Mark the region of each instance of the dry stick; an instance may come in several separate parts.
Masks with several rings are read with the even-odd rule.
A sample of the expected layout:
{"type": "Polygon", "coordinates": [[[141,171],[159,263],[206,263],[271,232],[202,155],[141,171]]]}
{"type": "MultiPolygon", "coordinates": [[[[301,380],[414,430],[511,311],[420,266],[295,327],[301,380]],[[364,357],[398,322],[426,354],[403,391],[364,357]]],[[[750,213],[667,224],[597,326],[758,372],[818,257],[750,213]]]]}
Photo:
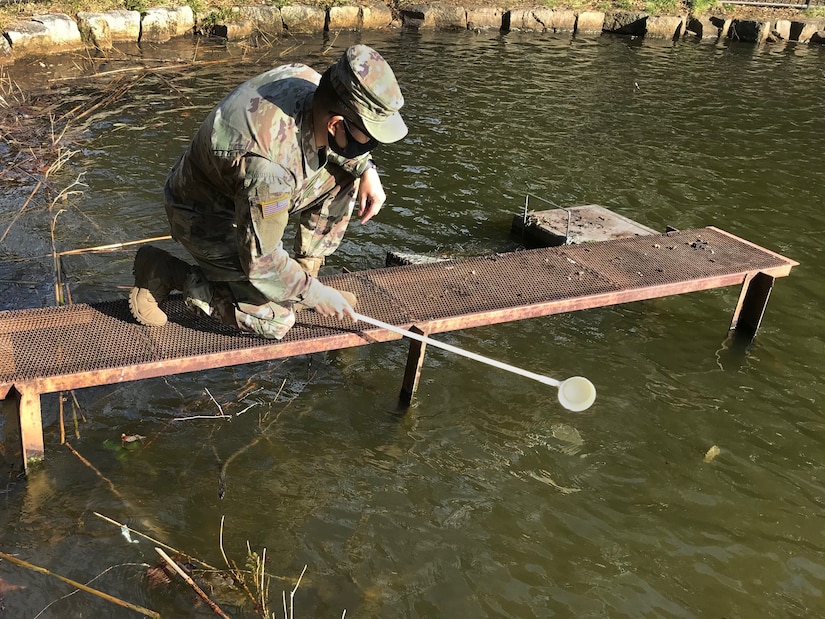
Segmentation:
{"type": "MultiPolygon", "coordinates": [[[[138,77],[130,83],[127,84],[116,89],[107,97],[100,99],[97,103],[86,109],[75,117],[72,119],[75,121],[79,120],[89,115],[98,108],[115,101],[121,97],[132,88],[138,85],[146,76],[145,74],[138,77]]],[[[63,115],[59,120],[62,120],[81,106],[76,106],[73,110],[63,115]]]]}
{"type": "MultiPolygon", "coordinates": [[[[294,597],[296,592],[307,569],[307,565],[305,565],[293,589],[290,594],[289,613],[289,619],[294,619],[294,597]]],[[[285,591],[284,593],[284,600],[285,616],[286,614],[286,608],[285,591]]]]}
{"type": "MultiPolygon", "coordinates": [[[[77,105],[67,112],[61,116],[59,120],[62,120],[67,117],[71,115],[78,110],[83,108],[83,106],[88,104],[88,101],[83,101],[77,105]]],[[[122,78],[118,78],[108,85],[108,89],[113,89],[113,86],[116,86],[124,80],[122,78]]],[[[108,97],[101,97],[96,105],[91,109],[94,109],[104,102],[110,98],[108,97]]],[[[104,89],[104,94],[106,92],[104,89]]]]}
{"type": "MultiPolygon", "coordinates": [[[[78,401],[74,389],[69,393],[71,393],[73,400],[74,405],[79,413],[80,413],[80,417],[84,423],[88,421],[83,413],[83,410],[78,401]]],[[[76,411],[75,413],[75,420],[76,418],[76,411]]]]}
{"type": "Polygon", "coordinates": [[[158,241],[169,240],[172,238],[169,234],[165,236],[153,237],[139,240],[123,242],[92,247],[76,249],[59,252],[59,256],[76,255],[92,252],[115,251],[133,245],[158,241]]]}
{"type": "Polygon", "coordinates": [[[77,414],[79,409],[82,416],[81,417],[85,423],[85,418],[82,413],[82,409],[80,409],[77,399],[74,391],[71,391],[72,399],[72,418],[73,422],[74,434],[76,439],[80,440],[79,423],[78,416],[77,414]]]}
{"type": "Polygon", "coordinates": [[[219,536],[219,547],[224,560],[227,566],[232,570],[232,566],[229,561],[225,552],[223,545],[223,535],[225,515],[222,515],[221,518],[219,536]]]}
{"type": "Polygon", "coordinates": [[[70,287],[66,283],[64,292],[69,305],[73,305],[73,300],[70,287]]]}
{"type": "Polygon", "coordinates": [[[158,553],[168,564],[174,571],[180,575],[211,608],[216,614],[225,619],[230,619],[206,594],[180,567],[177,563],[170,558],[161,548],[157,547],[155,549],[158,553]]]}
{"type": "Polygon", "coordinates": [[[11,228],[17,220],[22,214],[34,196],[39,190],[43,183],[43,180],[40,180],[30,194],[23,205],[19,210],[7,227],[5,231],[1,237],[0,235],[0,243],[2,243],[6,238],[11,228]]]}
{"type": "MultiPolygon", "coordinates": [[[[285,404],[276,417],[263,428],[260,435],[246,445],[238,449],[223,462],[219,471],[219,478],[218,482],[219,488],[219,499],[224,497],[226,485],[226,478],[227,470],[232,461],[266,437],[266,432],[277,422],[284,410],[300,395],[296,394],[292,399],[285,404]]],[[[286,383],[285,379],[274,399],[277,400],[286,383]]]]}
{"type": "MultiPolygon", "coordinates": [[[[186,99],[190,106],[194,106],[192,100],[178,88],[168,79],[159,73],[153,71],[154,75],[161,81],[166,84],[169,89],[176,91],[179,96],[186,99]]],[[[196,54],[197,52],[197,45],[199,45],[199,38],[196,47],[196,54]]]]}
{"type": "MultiPolygon", "coordinates": [[[[51,227],[51,236],[54,260],[55,278],[55,289],[56,305],[62,305],[66,302],[63,294],[64,288],[70,305],[72,305],[71,294],[68,285],[64,285],[62,278],[62,257],[58,253],[54,252],[55,247],[54,230],[57,218],[63,212],[62,208],[52,220],[51,227]]],[[[60,444],[66,444],[64,413],[64,391],[59,392],[59,414],[60,444]]],[[[79,429],[76,422],[76,415],[73,403],[73,414],[75,421],[75,435],[79,440],[79,429]]],[[[76,402],[76,397],[73,390],[72,395],[76,402]]]]}
{"type": "MultiPolygon", "coordinates": [[[[96,576],[85,583],[87,586],[113,569],[122,567],[135,566],[145,568],[152,567],[144,563],[124,563],[111,566],[107,568],[96,576]]],[[[54,599],[50,602],[31,619],[37,619],[43,615],[50,607],[57,603],[69,598],[80,591],[76,589],[58,598],[54,599]]]]}
{"type": "Polygon", "coordinates": [[[58,169],[70,159],[76,151],[71,151],[68,153],[60,153],[58,157],[46,171],[42,179],[39,180],[21,208],[20,208],[7,227],[0,240],[0,244],[5,240],[11,228],[16,222],[31,201],[51,172],[58,169]]]}
{"type": "Polygon", "coordinates": [[[134,507],[118,490],[110,480],[106,477],[92,464],[71,446],[67,441],[66,446],[73,454],[77,456],[80,461],[88,467],[102,480],[107,483],[111,492],[121,501],[123,505],[128,511],[132,512],[136,511],[134,507]]]}
{"type": "Polygon", "coordinates": [[[65,433],[64,408],[64,392],[61,391],[59,394],[59,419],[60,441],[60,445],[65,444],[66,440],[65,433]]]}
{"type": "Polygon", "coordinates": [[[156,619],[160,619],[161,615],[156,612],[120,599],[88,586],[72,580],[52,572],[45,568],[30,563],[2,552],[0,552],[0,557],[21,566],[34,571],[54,577],[78,589],[92,594],[110,602],[156,619]]]}
{"type": "Polygon", "coordinates": [[[219,537],[219,544],[221,553],[228,568],[231,576],[238,587],[242,588],[252,602],[256,603],[257,601],[252,593],[249,589],[243,576],[241,571],[234,562],[230,562],[226,555],[223,546],[224,515],[222,514],[219,537]]]}
{"type": "Polygon", "coordinates": [[[91,75],[61,77],[49,79],[50,82],[84,80],[116,74],[149,70],[154,71],[161,71],[182,69],[186,69],[195,66],[203,66],[215,64],[223,64],[237,59],[234,58],[218,60],[203,61],[181,64],[163,66],[150,68],[145,66],[129,67],[102,72],[95,73],[91,75]]]}
{"type": "Polygon", "coordinates": [[[188,560],[195,562],[205,568],[216,572],[221,570],[201,560],[191,556],[173,547],[147,535],[113,519],[101,514],[98,512],[93,512],[94,515],[106,521],[121,528],[121,530],[125,529],[129,532],[139,536],[155,544],[184,557],[188,560]]]}
{"type": "MultiPolygon", "coordinates": [[[[25,286],[40,286],[43,282],[36,281],[22,280],[18,280],[0,279],[0,283],[5,284],[9,284],[25,286]]],[[[28,258],[24,259],[28,261],[28,258]]]]}
{"type": "Polygon", "coordinates": [[[102,480],[107,483],[112,493],[128,507],[129,503],[121,494],[110,480],[106,477],[90,462],[72,447],[70,443],[66,442],[65,445],[79,460],[89,468],[102,480]]]}
{"type": "Polygon", "coordinates": [[[57,219],[64,212],[64,209],[60,209],[51,220],[50,231],[53,256],[53,260],[55,295],[56,305],[63,305],[65,301],[63,290],[64,287],[62,273],[62,257],[56,252],[55,243],[55,230],[57,219]]]}

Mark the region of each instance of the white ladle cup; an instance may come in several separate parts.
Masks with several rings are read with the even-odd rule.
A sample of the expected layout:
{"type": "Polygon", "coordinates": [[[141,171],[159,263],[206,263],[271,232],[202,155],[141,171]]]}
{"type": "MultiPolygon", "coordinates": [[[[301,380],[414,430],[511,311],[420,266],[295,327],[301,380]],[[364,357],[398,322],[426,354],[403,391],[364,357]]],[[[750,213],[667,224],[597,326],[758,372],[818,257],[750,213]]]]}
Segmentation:
{"type": "Polygon", "coordinates": [[[428,344],[454,353],[537,381],[558,388],[558,400],[566,409],[576,412],[584,411],[594,403],[596,396],[596,390],[591,381],[584,377],[576,376],[561,381],[516,367],[430,338],[355,312],[355,319],[393,332],[408,338],[428,344]]]}

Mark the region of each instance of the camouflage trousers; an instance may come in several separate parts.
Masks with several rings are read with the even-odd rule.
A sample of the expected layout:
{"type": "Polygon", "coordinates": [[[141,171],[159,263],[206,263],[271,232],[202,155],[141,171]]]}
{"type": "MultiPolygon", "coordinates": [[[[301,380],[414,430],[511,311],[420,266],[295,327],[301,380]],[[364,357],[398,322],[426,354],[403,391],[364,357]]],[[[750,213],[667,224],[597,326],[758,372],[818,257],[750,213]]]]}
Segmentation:
{"type": "MultiPolygon", "coordinates": [[[[223,324],[237,327],[242,331],[273,339],[282,339],[295,323],[294,303],[290,301],[270,302],[248,281],[231,281],[209,282],[199,269],[194,269],[194,274],[187,283],[185,294],[187,306],[193,311],[200,312],[223,324]]],[[[324,258],[334,252],[342,241],[351,218],[359,181],[341,170],[340,178],[329,174],[326,179],[305,191],[303,196],[292,212],[300,214],[300,227],[296,235],[294,249],[296,257],[313,257],[324,258]]]]}
{"type": "Polygon", "coordinates": [[[207,316],[220,323],[238,328],[242,331],[273,339],[282,339],[295,323],[295,315],[292,302],[275,303],[273,302],[257,304],[240,301],[251,293],[258,293],[249,289],[252,285],[242,282],[210,282],[200,273],[200,269],[195,269],[196,273],[187,283],[187,288],[184,292],[186,304],[190,311],[207,316]]]}

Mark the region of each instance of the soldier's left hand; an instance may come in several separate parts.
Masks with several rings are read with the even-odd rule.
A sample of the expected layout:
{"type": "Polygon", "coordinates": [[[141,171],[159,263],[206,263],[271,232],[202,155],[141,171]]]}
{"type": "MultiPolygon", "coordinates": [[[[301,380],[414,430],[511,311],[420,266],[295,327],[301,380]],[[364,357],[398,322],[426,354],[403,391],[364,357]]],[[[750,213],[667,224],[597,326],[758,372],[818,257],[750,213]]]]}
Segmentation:
{"type": "Polygon", "coordinates": [[[378,172],[375,168],[368,168],[360,178],[357,199],[358,211],[358,215],[362,224],[368,221],[379,212],[386,200],[386,195],[383,188],[378,172]]]}

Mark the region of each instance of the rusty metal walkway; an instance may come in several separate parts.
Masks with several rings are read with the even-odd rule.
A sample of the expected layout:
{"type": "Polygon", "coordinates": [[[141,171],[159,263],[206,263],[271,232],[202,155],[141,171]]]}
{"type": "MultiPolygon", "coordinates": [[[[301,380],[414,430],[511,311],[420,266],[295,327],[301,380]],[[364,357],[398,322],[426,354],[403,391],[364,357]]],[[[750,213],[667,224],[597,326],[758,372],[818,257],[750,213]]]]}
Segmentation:
{"type": "MultiPolygon", "coordinates": [[[[731,327],[753,336],[758,328],[775,278],[788,275],[796,262],[718,229],[709,228],[469,258],[445,262],[376,269],[322,278],[327,284],[354,292],[359,298],[358,311],[394,325],[430,334],[734,285],[743,285],[731,327]]],[[[165,307],[170,319],[168,326],[153,329],[140,326],[131,318],[125,299],[109,302],[0,312],[0,399],[15,399],[19,416],[23,461],[44,456],[40,401],[41,394],[326,351],[397,339],[398,335],[384,329],[347,324],[309,312],[299,313],[299,321],[283,341],[275,342],[244,335],[206,320],[188,317],[181,300],[173,298],[165,307]]],[[[401,397],[413,397],[424,352],[420,344],[411,348],[401,397]]]]}

